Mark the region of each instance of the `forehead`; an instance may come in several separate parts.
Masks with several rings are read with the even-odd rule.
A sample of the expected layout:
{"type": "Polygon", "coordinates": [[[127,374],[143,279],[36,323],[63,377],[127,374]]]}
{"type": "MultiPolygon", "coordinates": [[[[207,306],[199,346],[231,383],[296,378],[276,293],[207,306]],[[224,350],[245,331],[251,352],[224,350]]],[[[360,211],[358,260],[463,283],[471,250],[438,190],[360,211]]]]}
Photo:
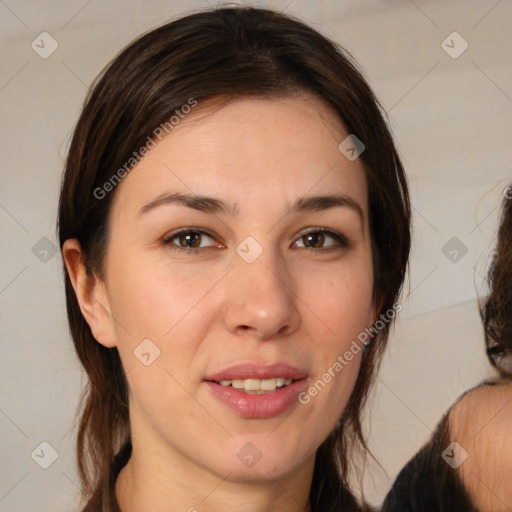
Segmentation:
{"type": "Polygon", "coordinates": [[[321,99],[307,94],[302,96],[272,99],[256,98],[237,99],[222,106],[213,108],[201,107],[181,119],[178,125],[124,177],[116,192],[116,208],[132,210],[168,190],[219,196],[238,202],[241,209],[255,207],[265,210],[271,202],[291,205],[297,197],[310,193],[315,195],[335,192],[349,194],[366,210],[366,184],[365,171],[360,159],[349,161],[337,148],[348,134],[336,113],[321,99]]]}

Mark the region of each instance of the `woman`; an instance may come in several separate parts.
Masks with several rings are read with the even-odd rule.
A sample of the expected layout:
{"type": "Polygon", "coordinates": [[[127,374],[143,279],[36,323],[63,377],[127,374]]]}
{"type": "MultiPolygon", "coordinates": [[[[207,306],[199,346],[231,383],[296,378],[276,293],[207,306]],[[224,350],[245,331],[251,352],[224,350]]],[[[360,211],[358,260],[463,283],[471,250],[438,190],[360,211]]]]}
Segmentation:
{"type": "Polygon", "coordinates": [[[410,206],[403,168],[379,104],[347,53],[306,25],[283,14],[256,8],[224,8],[190,15],[145,34],[122,51],[98,78],[87,99],[73,135],[62,183],[58,226],[65,271],[68,317],[75,348],[88,377],[77,441],[77,453],[86,511],[194,510],[309,511],[360,510],[358,502],[348,485],[352,454],[366,447],[359,419],[396,315],[410,249],[410,206]]]}
{"type": "Polygon", "coordinates": [[[512,307],[512,186],[505,190],[496,252],[488,276],[490,294],[483,302],[481,311],[488,357],[500,376],[485,382],[464,394],[444,416],[430,440],[401,471],[385,501],[382,512],[458,512],[509,512],[512,507],[512,434],[510,427],[512,419],[512,307]]]}

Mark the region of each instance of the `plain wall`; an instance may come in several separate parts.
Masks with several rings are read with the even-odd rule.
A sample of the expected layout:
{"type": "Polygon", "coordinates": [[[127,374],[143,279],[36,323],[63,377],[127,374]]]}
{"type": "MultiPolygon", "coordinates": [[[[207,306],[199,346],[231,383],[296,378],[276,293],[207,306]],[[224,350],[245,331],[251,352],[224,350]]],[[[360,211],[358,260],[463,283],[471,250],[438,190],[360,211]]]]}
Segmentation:
{"type": "MultiPolygon", "coordinates": [[[[477,305],[477,289],[481,289],[497,226],[498,205],[511,177],[512,64],[510,60],[512,3],[495,1],[329,0],[288,0],[257,4],[283,9],[301,18],[348,49],[355,56],[388,114],[409,176],[414,210],[414,243],[408,288],[370,406],[370,445],[385,471],[373,464],[368,468],[366,494],[375,504],[380,502],[403,463],[425,442],[446,408],[466,389],[492,374],[486,360],[477,305]],[[458,58],[451,58],[441,43],[456,30],[469,46],[458,58]]],[[[208,7],[205,1],[48,1],[39,3],[13,0],[0,3],[1,56],[0,85],[1,138],[0,203],[1,253],[0,284],[0,320],[2,355],[0,362],[0,430],[1,442],[0,509],[4,512],[60,512],[77,509],[74,500],[78,492],[74,453],[74,414],[83,379],[68,332],[55,222],[59,182],[71,133],[89,84],[104,66],[132,38],[188,10],[208,7]],[[56,52],[43,60],[30,45],[45,30],[59,43],[56,52]],[[47,469],[42,469],[30,455],[45,441],[58,452],[58,459],[47,469]]],[[[452,53],[461,48],[462,39],[455,35],[452,53]]]]}

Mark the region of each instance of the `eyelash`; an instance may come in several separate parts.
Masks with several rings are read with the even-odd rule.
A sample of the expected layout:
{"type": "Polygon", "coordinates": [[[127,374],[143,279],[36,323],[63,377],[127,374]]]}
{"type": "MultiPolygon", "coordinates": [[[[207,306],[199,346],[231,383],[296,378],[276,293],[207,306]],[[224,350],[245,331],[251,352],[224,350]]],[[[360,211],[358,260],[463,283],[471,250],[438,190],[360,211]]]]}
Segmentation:
{"type": "MultiPolygon", "coordinates": [[[[319,227],[315,227],[302,231],[299,235],[297,240],[299,240],[305,236],[311,234],[316,234],[321,233],[326,234],[338,242],[339,245],[335,245],[324,248],[318,248],[304,247],[304,249],[315,252],[320,252],[324,253],[341,248],[347,248],[351,245],[345,236],[332,230],[319,227]]],[[[214,248],[214,246],[193,248],[180,247],[180,246],[173,244],[173,240],[183,234],[187,234],[191,233],[204,235],[214,240],[215,238],[211,233],[199,228],[182,228],[163,238],[162,243],[172,249],[190,254],[197,254],[202,249],[214,248]]]]}

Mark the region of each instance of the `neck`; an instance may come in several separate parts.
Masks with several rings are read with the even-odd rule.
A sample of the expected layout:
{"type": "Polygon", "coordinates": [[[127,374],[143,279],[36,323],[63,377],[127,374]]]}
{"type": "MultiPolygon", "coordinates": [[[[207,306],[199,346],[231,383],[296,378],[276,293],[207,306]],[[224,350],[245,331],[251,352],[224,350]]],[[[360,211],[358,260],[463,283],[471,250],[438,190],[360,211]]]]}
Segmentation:
{"type": "Polygon", "coordinates": [[[131,458],[121,471],[115,485],[116,497],[122,512],[134,512],[142,510],[150,510],[154,512],[185,511],[190,512],[223,512],[235,509],[241,512],[309,512],[309,492],[311,484],[314,459],[289,476],[278,480],[269,476],[268,481],[250,482],[231,481],[229,473],[223,478],[195,465],[179,465],[179,457],[172,460],[166,459],[163,454],[144,450],[142,458],[134,445],[131,458]]]}
{"type": "MultiPolygon", "coordinates": [[[[302,459],[295,458],[292,466],[274,453],[267,458],[263,457],[253,468],[248,468],[233,454],[234,448],[222,437],[216,436],[213,430],[209,439],[191,438],[189,442],[198,443],[194,447],[164,438],[138,411],[138,404],[134,401],[130,405],[131,457],[119,474],[115,486],[116,499],[122,512],[139,512],[144,509],[153,512],[224,512],[231,509],[240,512],[309,512],[309,497],[313,476],[315,453],[303,455],[302,459]]],[[[263,446],[263,442],[258,439],[257,443],[263,446]]]]}

